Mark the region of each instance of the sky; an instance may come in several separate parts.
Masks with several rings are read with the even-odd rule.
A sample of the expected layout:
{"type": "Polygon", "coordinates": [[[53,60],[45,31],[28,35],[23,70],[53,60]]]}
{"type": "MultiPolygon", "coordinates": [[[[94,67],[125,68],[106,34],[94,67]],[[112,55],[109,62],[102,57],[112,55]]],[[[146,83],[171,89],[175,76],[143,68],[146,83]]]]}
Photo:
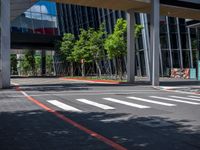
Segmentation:
{"type": "Polygon", "coordinates": [[[33,9],[37,8],[36,9],[40,6],[41,6],[41,10],[42,12],[51,14],[56,15],[56,4],[53,2],[39,1],[41,2],[36,3],[33,7],[33,9]]]}
{"type": "Polygon", "coordinates": [[[42,20],[40,19],[51,20],[51,16],[47,16],[49,15],[48,14],[50,15],[56,16],[56,4],[53,2],[39,1],[41,2],[38,2],[35,4],[29,9],[25,12],[26,16],[26,17],[31,18],[31,17],[37,19],[42,20]],[[41,13],[46,14],[46,15],[41,16],[41,13]],[[29,12],[31,11],[32,13],[29,12]],[[44,18],[41,18],[42,17],[44,18]]]}

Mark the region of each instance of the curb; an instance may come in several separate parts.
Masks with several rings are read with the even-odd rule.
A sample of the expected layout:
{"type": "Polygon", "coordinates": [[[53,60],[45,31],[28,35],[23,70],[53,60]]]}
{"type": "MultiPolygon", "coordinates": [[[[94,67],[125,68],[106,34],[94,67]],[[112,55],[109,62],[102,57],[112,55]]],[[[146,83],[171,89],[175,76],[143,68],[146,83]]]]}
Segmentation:
{"type": "Polygon", "coordinates": [[[119,82],[111,80],[91,80],[87,79],[73,78],[66,78],[62,77],[58,79],[61,79],[59,80],[73,81],[81,81],[91,83],[97,83],[112,84],[117,84],[115,85],[120,84],[126,84],[126,82],[119,82]]]}

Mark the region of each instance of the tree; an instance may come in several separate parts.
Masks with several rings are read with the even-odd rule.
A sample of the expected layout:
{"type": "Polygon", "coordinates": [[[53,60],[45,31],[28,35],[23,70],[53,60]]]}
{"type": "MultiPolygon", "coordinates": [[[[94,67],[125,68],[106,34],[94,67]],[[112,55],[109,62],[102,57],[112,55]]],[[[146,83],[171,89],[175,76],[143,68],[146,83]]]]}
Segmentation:
{"type": "Polygon", "coordinates": [[[35,59],[34,54],[35,56],[35,51],[33,50],[28,50],[27,52],[26,50],[25,57],[26,61],[27,60],[30,65],[31,68],[30,68],[33,76],[34,75],[36,74],[35,67],[35,59]]]}
{"type": "Polygon", "coordinates": [[[11,72],[13,75],[17,75],[18,73],[17,69],[17,65],[18,61],[17,63],[17,58],[16,54],[11,54],[11,72]]]}
{"type": "Polygon", "coordinates": [[[144,25],[139,24],[135,24],[134,29],[134,35],[136,39],[138,39],[144,27],[142,26],[144,25]]]}
{"type": "Polygon", "coordinates": [[[37,73],[41,74],[41,55],[36,55],[35,58],[35,66],[37,74],[39,74],[37,73]]]}
{"type": "Polygon", "coordinates": [[[101,24],[99,29],[96,31],[92,28],[91,27],[88,31],[89,37],[89,39],[86,45],[87,45],[92,57],[93,61],[94,61],[96,66],[98,70],[99,77],[101,77],[101,69],[99,65],[99,61],[101,60],[103,56],[103,52],[104,48],[103,46],[105,39],[106,38],[104,38],[106,34],[105,29],[105,25],[103,24],[101,24]]]}
{"type": "MultiPolygon", "coordinates": [[[[122,19],[118,19],[116,24],[114,28],[114,32],[113,33],[109,35],[104,44],[104,48],[105,48],[108,54],[108,57],[111,59],[116,58],[117,60],[118,68],[118,72],[121,80],[122,78],[122,65],[121,58],[126,55],[127,51],[127,36],[126,38],[127,32],[127,24],[126,20],[122,19]]],[[[134,29],[135,27],[134,33],[133,33],[136,39],[138,39],[141,32],[143,28],[143,26],[139,24],[135,24],[134,29]]]]}
{"type": "Polygon", "coordinates": [[[47,55],[46,58],[46,67],[49,74],[51,74],[53,71],[53,59],[51,55],[47,55]]]}
{"type": "Polygon", "coordinates": [[[88,42],[90,38],[91,32],[90,34],[91,30],[85,31],[87,30],[81,29],[80,30],[79,40],[76,41],[73,52],[72,53],[72,58],[77,62],[81,63],[81,72],[82,76],[85,76],[85,64],[88,63],[92,62],[92,55],[89,49],[88,42]]]}
{"type": "Polygon", "coordinates": [[[35,56],[35,51],[33,50],[26,50],[24,56],[24,57],[21,64],[21,68],[22,68],[24,73],[27,75],[30,73],[32,74],[30,75],[34,75],[36,74],[35,69],[35,59],[34,54],[35,56]]]}
{"type": "Polygon", "coordinates": [[[72,53],[74,49],[75,42],[75,38],[73,34],[69,33],[65,34],[64,35],[61,43],[60,52],[61,50],[61,55],[64,60],[64,61],[69,62],[70,62],[70,75],[73,76],[73,62],[75,61],[72,55],[72,53]]]}
{"type": "Polygon", "coordinates": [[[126,50],[126,35],[127,25],[126,20],[122,19],[118,19],[116,24],[114,28],[114,32],[108,36],[108,37],[105,41],[104,47],[107,52],[109,58],[111,59],[116,58],[119,67],[118,68],[118,72],[121,80],[122,78],[122,66],[121,57],[125,55],[127,51],[126,50]]]}

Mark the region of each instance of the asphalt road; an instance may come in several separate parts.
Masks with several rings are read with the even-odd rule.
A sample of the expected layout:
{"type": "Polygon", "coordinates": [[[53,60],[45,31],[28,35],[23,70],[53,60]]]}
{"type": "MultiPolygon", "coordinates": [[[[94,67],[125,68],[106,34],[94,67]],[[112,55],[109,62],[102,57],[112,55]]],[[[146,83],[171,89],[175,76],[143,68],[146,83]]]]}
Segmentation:
{"type": "Polygon", "coordinates": [[[147,86],[119,85],[87,83],[79,81],[66,81],[55,78],[39,78],[37,79],[13,79],[12,82],[17,85],[17,89],[12,89],[0,91],[0,150],[113,150],[183,150],[200,150],[200,95],[186,94],[160,90],[147,86]]]}

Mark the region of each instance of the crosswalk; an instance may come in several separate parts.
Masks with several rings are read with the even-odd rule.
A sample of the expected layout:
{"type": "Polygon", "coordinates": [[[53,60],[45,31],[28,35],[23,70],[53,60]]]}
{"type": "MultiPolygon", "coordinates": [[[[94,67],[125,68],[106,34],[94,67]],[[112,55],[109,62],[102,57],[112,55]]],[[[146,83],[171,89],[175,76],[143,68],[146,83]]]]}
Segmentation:
{"type": "Polygon", "coordinates": [[[95,102],[85,99],[78,99],[76,100],[86,104],[98,107],[99,108],[106,110],[114,109],[116,109],[112,107],[104,104],[102,104],[95,102]]]}
{"type": "MultiPolygon", "coordinates": [[[[185,104],[193,106],[195,105],[200,106],[200,96],[195,96],[191,95],[185,96],[176,96],[172,95],[166,96],[155,96],[151,95],[153,96],[149,96],[146,98],[144,98],[132,96],[121,98],[114,98],[110,97],[100,98],[101,99],[100,103],[98,100],[87,99],[83,98],[75,99],[75,101],[79,102],[83,105],[87,105],[87,106],[96,108],[98,109],[111,111],[116,109],[115,106],[117,105],[121,105],[135,109],[148,109],[154,107],[158,108],[157,107],[157,105],[165,107],[175,107],[182,104],[185,104]],[[104,103],[109,102],[109,105],[104,103]],[[143,102],[142,103],[142,104],[139,103],[143,102]]],[[[58,100],[47,100],[48,103],[62,109],[63,110],[73,112],[80,112],[78,113],[85,111],[80,108],[77,108],[68,104],[67,103],[66,105],[67,101],[63,103],[58,100]]]]}
{"type": "Polygon", "coordinates": [[[146,99],[142,98],[134,97],[127,97],[127,98],[140,101],[151,103],[156,104],[167,106],[177,106],[174,104],[162,102],[151,100],[146,99]]]}
{"type": "Polygon", "coordinates": [[[199,103],[188,101],[178,99],[170,98],[163,97],[157,96],[149,96],[152,98],[160,99],[164,100],[177,102],[189,104],[195,105],[199,105],[200,103],[199,103]]]}
{"type": "Polygon", "coordinates": [[[76,108],[69,105],[63,103],[56,100],[49,100],[48,102],[66,111],[78,112],[82,112],[82,110],[76,108]]]}
{"type": "Polygon", "coordinates": [[[123,104],[121,105],[126,105],[132,107],[134,107],[142,109],[147,108],[151,108],[148,106],[146,106],[133,103],[120,100],[112,98],[102,98],[105,100],[110,101],[116,103],[123,104]]]}

